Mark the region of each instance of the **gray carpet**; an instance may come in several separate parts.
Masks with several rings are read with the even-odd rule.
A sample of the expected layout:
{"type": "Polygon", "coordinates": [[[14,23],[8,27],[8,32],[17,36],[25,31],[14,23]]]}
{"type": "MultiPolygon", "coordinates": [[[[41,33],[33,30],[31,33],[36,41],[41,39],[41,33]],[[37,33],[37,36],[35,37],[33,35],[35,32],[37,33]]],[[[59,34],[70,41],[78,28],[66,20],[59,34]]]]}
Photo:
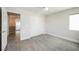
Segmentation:
{"type": "Polygon", "coordinates": [[[31,38],[26,40],[18,41],[14,38],[14,39],[9,38],[9,43],[8,41],[7,49],[5,50],[10,51],[79,51],[79,44],[78,43],[74,43],[70,41],[67,41],[67,40],[56,37],[46,34],[45,35],[41,35],[34,37],[31,38]]]}

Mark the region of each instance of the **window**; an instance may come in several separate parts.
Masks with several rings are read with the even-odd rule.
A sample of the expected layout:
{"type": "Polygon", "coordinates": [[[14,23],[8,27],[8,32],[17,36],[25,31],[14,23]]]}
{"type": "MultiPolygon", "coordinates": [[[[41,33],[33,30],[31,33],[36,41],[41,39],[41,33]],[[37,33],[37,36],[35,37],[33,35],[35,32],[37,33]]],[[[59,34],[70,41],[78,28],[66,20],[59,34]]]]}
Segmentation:
{"type": "Polygon", "coordinates": [[[76,15],[70,15],[69,20],[69,29],[71,30],[75,30],[79,31],[79,14],[74,14],[76,15]]]}

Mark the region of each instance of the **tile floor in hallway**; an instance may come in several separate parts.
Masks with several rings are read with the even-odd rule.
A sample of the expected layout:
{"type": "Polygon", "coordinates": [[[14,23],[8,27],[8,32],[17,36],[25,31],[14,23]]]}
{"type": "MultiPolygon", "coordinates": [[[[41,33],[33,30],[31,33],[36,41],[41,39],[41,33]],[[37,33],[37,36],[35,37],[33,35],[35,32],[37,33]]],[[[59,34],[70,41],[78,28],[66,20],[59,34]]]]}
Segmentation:
{"type": "Polygon", "coordinates": [[[41,35],[34,37],[33,37],[29,39],[20,41],[16,40],[14,39],[16,38],[12,39],[14,38],[9,38],[9,43],[8,41],[7,49],[5,50],[10,51],[79,51],[79,44],[78,43],[74,43],[70,41],[67,41],[67,40],[56,37],[46,34],[45,35],[41,35]]]}

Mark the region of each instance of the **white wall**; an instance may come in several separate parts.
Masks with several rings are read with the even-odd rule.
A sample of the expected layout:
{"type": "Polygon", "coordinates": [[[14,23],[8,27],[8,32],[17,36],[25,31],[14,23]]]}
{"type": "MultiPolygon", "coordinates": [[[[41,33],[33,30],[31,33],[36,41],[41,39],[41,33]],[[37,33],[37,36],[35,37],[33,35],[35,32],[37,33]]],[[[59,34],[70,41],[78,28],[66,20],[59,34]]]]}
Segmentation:
{"type": "Polygon", "coordinates": [[[47,17],[46,24],[46,32],[51,34],[57,36],[61,37],[66,38],[69,40],[70,40],[74,41],[79,42],[79,31],[73,31],[69,30],[69,16],[70,14],[79,13],[79,8],[74,8],[72,9],[63,11],[58,13],[52,14],[47,17]]]}
{"type": "Polygon", "coordinates": [[[31,36],[35,36],[40,34],[44,34],[45,30],[44,29],[45,22],[44,21],[44,17],[40,15],[38,16],[34,15],[32,16],[31,17],[31,36]]]}
{"type": "MultiPolygon", "coordinates": [[[[44,17],[43,16],[39,14],[35,14],[35,13],[28,11],[22,9],[24,8],[13,8],[9,7],[11,8],[3,8],[4,12],[3,10],[3,17],[2,21],[3,19],[2,24],[3,22],[2,27],[3,27],[2,30],[5,29],[8,33],[8,29],[7,31],[8,27],[7,29],[8,25],[7,22],[8,24],[7,12],[12,12],[20,14],[21,16],[20,15],[21,19],[20,17],[21,28],[20,32],[21,36],[21,40],[24,40],[29,38],[33,36],[39,35],[44,33],[44,25],[46,25],[42,22],[44,22],[44,17]],[[36,24],[36,22],[37,22],[37,23],[36,24]]],[[[5,46],[6,48],[7,40],[7,35],[9,34],[4,35],[6,36],[5,39],[3,37],[2,42],[2,50],[4,50],[5,46]]]]}
{"type": "Polygon", "coordinates": [[[2,8],[2,50],[4,50],[7,44],[7,38],[8,33],[7,30],[8,32],[7,24],[8,26],[7,19],[7,14],[5,14],[6,12],[5,8],[2,8]],[[5,31],[5,32],[4,33],[4,31],[5,31]]]}

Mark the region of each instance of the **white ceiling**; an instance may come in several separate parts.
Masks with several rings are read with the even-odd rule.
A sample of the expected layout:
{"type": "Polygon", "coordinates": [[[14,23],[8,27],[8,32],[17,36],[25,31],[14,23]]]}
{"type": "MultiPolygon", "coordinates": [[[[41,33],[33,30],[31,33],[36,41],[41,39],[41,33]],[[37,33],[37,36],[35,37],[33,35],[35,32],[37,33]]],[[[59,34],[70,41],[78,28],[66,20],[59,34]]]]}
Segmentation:
{"type": "MultiPolygon", "coordinates": [[[[45,12],[44,7],[22,7],[18,8],[20,7],[14,7],[16,8],[13,7],[13,9],[18,9],[20,10],[20,9],[29,11],[42,14],[44,15],[48,15],[58,12],[72,8],[73,7],[48,7],[48,11],[46,11],[45,12]]],[[[8,8],[11,8],[12,9],[11,7],[8,8]]]]}
{"type": "Polygon", "coordinates": [[[72,8],[73,7],[48,7],[48,11],[45,11],[43,7],[24,7],[25,10],[27,10],[38,13],[45,15],[49,15],[53,13],[59,12],[65,10],[72,8]]]}

